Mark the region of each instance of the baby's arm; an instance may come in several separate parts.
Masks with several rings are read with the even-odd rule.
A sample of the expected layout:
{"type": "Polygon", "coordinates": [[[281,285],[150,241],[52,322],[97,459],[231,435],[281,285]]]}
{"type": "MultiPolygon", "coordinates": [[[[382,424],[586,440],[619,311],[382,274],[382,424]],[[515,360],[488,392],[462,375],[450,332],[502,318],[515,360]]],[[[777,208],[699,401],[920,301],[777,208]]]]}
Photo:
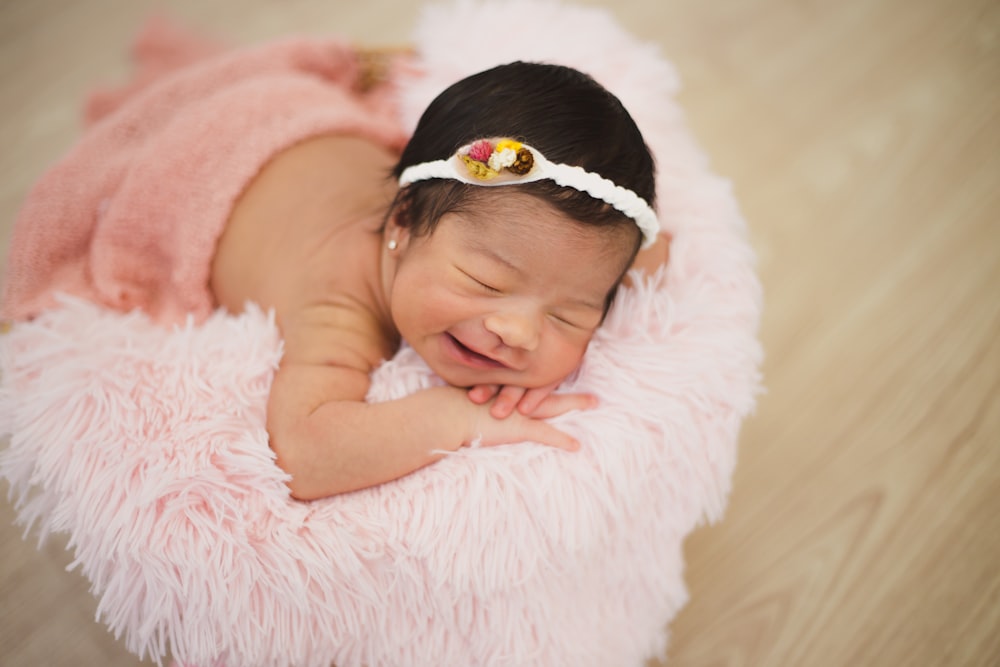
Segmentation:
{"type": "Polygon", "coordinates": [[[293,476],[289,486],[294,497],[305,501],[377,485],[404,476],[443,457],[433,450],[453,450],[477,440],[482,445],[532,441],[568,450],[578,449],[578,443],[571,437],[543,420],[572,410],[592,407],[592,398],[579,395],[551,395],[535,411],[533,418],[518,413],[501,420],[490,415],[490,406],[471,403],[463,389],[447,386],[424,390],[398,400],[369,404],[363,401],[369,385],[368,373],[349,367],[288,362],[280,368],[273,383],[268,408],[268,429],[279,466],[293,476]]]}

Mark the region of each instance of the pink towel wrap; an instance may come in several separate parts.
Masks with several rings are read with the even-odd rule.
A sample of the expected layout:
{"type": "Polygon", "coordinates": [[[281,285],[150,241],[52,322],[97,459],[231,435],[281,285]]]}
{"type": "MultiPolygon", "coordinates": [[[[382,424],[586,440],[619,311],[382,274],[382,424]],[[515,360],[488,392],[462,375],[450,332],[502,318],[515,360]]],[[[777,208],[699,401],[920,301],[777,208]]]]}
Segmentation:
{"type": "Polygon", "coordinates": [[[152,21],[141,34],[133,50],[139,66],[134,80],[122,88],[97,93],[87,106],[87,131],[75,147],[43,177],[30,194],[20,214],[12,236],[2,313],[7,319],[28,319],[54,304],[56,291],[71,293],[118,310],[144,309],[160,322],[175,321],[190,313],[203,320],[215,306],[208,288],[211,259],[232,207],[250,180],[273,155],[295,143],[319,134],[344,133],[365,136],[397,151],[407,139],[396,118],[388,85],[363,90],[357,50],[340,40],[295,38],[231,52],[178,30],[163,21],[152,21]]]}

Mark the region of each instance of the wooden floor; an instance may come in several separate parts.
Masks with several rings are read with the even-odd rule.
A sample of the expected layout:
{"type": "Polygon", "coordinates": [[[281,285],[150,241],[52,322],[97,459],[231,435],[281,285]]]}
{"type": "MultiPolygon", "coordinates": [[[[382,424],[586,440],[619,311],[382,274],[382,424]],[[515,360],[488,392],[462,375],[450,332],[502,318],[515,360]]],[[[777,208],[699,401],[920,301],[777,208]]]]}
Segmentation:
{"type": "MultiPolygon", "coordinates": [[[[673,625],[670,654],[660,664],[689,667],[756,665],[803,666],[1000,665],[1000,16],[996,0],[727,0],[607,0],[628,29],[660,44],[687,81],[682,101],[718,172],[732,179],[751,227],[767,297],[763,328],[768,392],[745,429],[729,512],[721,524],[697,532],[686,546],[692,600],[673,625]]],[[[88,85],[122,75],[126,40],[153,3],[130,0],[6,0],[0,6],[0,228],[4,240],[24,190],[75,136],[75,104],[88,85]]],[[[79,575],[62,572],[69,559],[56,541],[40,552],[20,540],[9,506],[0,504],[0,665],[138,665],[93,619],[96,606],[79,575]]],[[[402,43],[416,14],[415,3],[240,0],[207,3],[185,0],[171,3],[171,12],[216,33],[244,41],[300,30],[347,33],[369,43],[402,43]]]]}

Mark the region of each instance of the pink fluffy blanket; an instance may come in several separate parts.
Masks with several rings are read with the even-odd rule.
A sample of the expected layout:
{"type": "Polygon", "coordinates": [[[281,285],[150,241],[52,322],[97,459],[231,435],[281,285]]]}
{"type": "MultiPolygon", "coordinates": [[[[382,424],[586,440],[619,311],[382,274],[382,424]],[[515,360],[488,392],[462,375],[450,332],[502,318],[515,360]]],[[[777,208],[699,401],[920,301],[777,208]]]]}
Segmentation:
{"type": "MultiPolygon", "coordinates": [[[[313,503],[293,502],[267,443],[264,414],[270,380],[281,355],[281,337],[268,314],[252,309],[236,318],[223,312],[166,329],[138,311],[126,315],[83,299],[64,297],[0,338],[0,424],[11,440],[0,461],[24,522],[46,533],[68,532],[75,562],[99,598],[99,616],[138,655],[160,659],[171,653],[186,665],[361,667],[412,665],[639,665],[665,651],[667,624],[684,603],[682,541],[701,521],[719,519],[726,503],[740,424],[755,404],[761,355],[756,335],[761,294],[744,225],[727,183],[711,174],[674,101],[678,78],[656,50],[623,33],[604,12],[532,1],[430,8],[417,28],[418,67],[399,75],[397,107],[403,127],[412,127],[419,112],[441,88],[466,74],[515,58],[564,62],[589,72],[620,96],[637,120],[658,160],[661,223],[673,236],[671,263],[660,275],[622,293],[568,389],[596,392],[601,408],[560,418],[561,426],[581,438],[582,451],[570,455],[527,443],[462,451],[394,483],[313,503]],[[518,26],[518,39],[479,51],[462,48],[463,36],[481,26],[518,26]]],[[[406,347],[374,373],[370,400],[388,400],[437,381],[406,347]]]]}

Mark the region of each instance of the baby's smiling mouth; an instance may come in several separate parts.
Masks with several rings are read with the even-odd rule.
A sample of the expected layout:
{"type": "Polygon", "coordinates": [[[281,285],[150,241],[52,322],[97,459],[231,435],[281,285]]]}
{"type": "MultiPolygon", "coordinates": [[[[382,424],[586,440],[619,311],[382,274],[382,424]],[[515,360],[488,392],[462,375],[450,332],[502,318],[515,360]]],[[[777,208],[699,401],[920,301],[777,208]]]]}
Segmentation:
{"type": "Polygon", "coordinates": [[[463,360],[472,365],[483,367],[504,368],[509,367],[503,362],[483,354],[469,347],[456,337],[449,333],[445,333],[446,337],[451,343],[454,349],[463,360]]]}

